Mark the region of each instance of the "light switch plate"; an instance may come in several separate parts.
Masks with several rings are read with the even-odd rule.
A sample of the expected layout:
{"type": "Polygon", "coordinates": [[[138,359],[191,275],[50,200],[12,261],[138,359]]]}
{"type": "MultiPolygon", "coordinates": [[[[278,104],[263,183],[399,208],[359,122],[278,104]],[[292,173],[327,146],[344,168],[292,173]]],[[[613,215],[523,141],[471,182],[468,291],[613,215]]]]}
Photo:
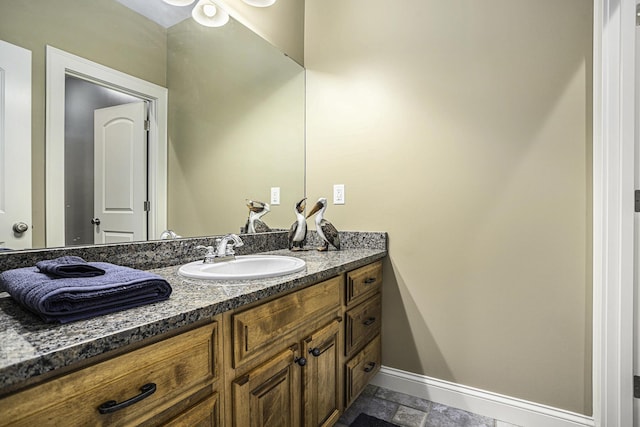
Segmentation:
{"type": "Polygon", "coordinates": [[[335,184],[333,187],[333,201],[334,205],[341,205],[345,204],[345,188],[344,184],[335,184]]]}
{"type": "Polygon", "coordinates": [[[280,205],[280,187],[271,187],[271,205],[280,205]]]}

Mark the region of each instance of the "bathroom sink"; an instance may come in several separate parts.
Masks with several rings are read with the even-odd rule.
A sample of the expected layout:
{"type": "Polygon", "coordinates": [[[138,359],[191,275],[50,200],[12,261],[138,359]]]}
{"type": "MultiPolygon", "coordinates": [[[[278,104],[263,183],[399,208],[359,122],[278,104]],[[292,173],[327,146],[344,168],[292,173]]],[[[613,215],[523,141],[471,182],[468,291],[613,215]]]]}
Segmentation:
{"type": "Polygon", "coordinates": [[[204,263],[200,261],[191,262],[180,267],[178,271],[180,275],[191,278],[215,280],[234,280],[257,279],[281,276],[293,273],[298,272],[304,269],[306,264],[304,260],[294,257],[274,255],[246,255],[242,256],[236,256],[234,260],[215,263],[204,263]]]}

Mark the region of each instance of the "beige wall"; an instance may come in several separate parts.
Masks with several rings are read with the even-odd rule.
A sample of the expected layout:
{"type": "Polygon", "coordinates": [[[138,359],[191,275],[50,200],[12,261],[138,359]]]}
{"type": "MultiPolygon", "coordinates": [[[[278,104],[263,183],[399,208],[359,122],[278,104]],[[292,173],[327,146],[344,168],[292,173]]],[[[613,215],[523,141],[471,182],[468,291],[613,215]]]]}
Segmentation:
{"type": "Polygon", "coordinates": [[[591,414],[590,137],[591,3],[583,0],[455,0],[408,0],[399,5],[380,0],[306,0],[305,63],[307,70],[307,193],[310,199],[331,195],[333,183],[346,184],[346,206],[330,206],[326,216],[341,230],[387,230],[390,238],[390,256],[385,265],[383,319],[383,361],[385,365],[581,413],[591,414]]]}
{"type": "Polygon", "coordinates": [[[304,196],[304,69],[248,29],[234,21],[212,31],[189,19],[169,29],[168,37],[169,139],[168,227],[185,236],[194,236],[238,232],[247,219],[248,211],[245,198],[269,202],[271,187],[281,187],[281,205],[271,207],[271,212],[262,219],[271,227],[288,228],[295,219],[293,211],[296,202],[304,196]]]}
{"type": "Polygon", "coordinates": [[[112,0],[20,0],[0,0],[0,39],[30,50],[32,54],[32,163],[33,247],[44,247],[45,225],[44,199],[45,177],[45,48],[47,44],[162,86],[166,86],[166,33],[164,29],[112,0]]]}

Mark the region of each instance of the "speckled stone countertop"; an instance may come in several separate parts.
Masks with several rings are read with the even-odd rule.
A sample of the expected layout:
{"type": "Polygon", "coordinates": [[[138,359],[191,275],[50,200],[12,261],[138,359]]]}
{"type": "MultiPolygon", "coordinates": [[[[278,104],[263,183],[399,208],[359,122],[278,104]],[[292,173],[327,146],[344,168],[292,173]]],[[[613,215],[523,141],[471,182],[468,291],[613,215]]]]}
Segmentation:
{"type": "MultiPolygon", "coordinates": [[[[6,293],[0,293],[0,395],[10,392],[32,378],[124,346],[198,322],[224,312],[280,293],[327,279],[383,258],[387,255],[385,233],[362,233],[352,232],[340,236],[344,243],[341,251],[318,252],[314,250],[291,252],[285,249],[264,251],[261,244],[245,249],[245,253],[263,253],[295,256],[306,260],[306,270],[277,278],[241,281],[208,281],[186,278],[178,275],[177,271],[180,265],[193,260],[193,255],[173,257],[173,262],[163,261],[164,268],[153,264],[144,268],[166,278],[174,290],[169,300],[69,324],[47,324],[20,306],[6,293]]],[[[197,239],[182,239],[178,241],[166,242],[169,250],[186,245],[203,244],[197,239]]],[[[145,257],[145,251],[130,252],[128,265],[141,268],[139,259],[145,257]]],[[[7,263],[14,268],[37,258],[38,254],[30,252],[20,255],[30,261],[14,261],[7,263]]],[[[76,250],[63,250],[65,255],[82,253],[89,262],[101,256],[88,256],[81,247],[76,250]]],[[[63,254],[55,251],[40,251],[40,260],[46,254],[49,258],[63,254]]],[[[129,245],[120,245],[118,250],[104,247],[109,251],[122,253],[129,245]]],[[[308,246],[315,245],[312,234],[308,246]]],[[[275,237],[281,247],[280,236],[275,237]]]]}

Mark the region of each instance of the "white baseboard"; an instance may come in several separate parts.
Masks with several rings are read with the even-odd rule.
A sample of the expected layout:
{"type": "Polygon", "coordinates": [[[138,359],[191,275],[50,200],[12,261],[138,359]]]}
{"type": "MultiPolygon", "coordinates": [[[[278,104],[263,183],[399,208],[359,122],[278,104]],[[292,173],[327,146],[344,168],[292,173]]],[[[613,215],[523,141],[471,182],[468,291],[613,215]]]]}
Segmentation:
{"type": "Polygon", "coordinates": [[[483,390],[383,366],[380,371],[370,383],[394,391],[419,397],[435,402],[499,420],[522,427],[591,427],[595,425],[592,417],[579,414],[483,390]]]}

